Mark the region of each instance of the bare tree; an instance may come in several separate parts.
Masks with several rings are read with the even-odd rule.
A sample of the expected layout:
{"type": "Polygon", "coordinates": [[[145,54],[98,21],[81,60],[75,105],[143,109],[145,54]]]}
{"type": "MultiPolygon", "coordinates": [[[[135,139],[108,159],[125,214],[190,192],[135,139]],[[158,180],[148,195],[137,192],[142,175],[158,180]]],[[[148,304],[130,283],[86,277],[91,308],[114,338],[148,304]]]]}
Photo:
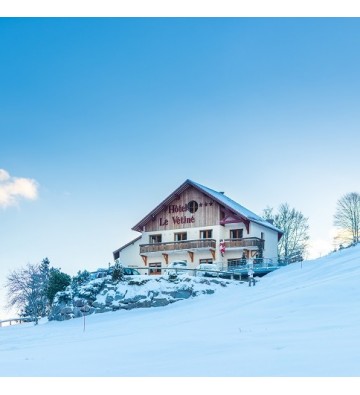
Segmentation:
{"type": "Polygon", "coordinates": [[[42,274],[38,265],[28,264],[25,269],[21,269],[16,271],[13,271],[8,275],[6,284],[8,301],[8,307],[16,307],[24,314],[29,315],[36,325],[38,322],[38,318],[43,308],[44,298],[42,274]]]}
{"type": "MultiPolygon", "coordinates": [[[[351,234],[352,242],[357,243],[360,241],[360,194],[355,192],[345,194],[339,199],[337,203],[336,212],[334,216],[334,225],[340,229],[342,235],[351,234]]],[[[346,235],[343,241],[346,241],[346,235]]]]}
{"type": "Polygon", "coordinates": [[[280,259],[283,259],[288,262],[293,262],[302,260],[304,256],[307,246],[307,242],[309,238],[308,231],[309,227],[308,220],[301,212],[289,207],[288,203],[284,203],[280,205],[278,213],[274,214],[273,212],[273,208],[268,207],[263,212],[263,217],[268,220],[272,220],[273,224],[278,228],[284,232],[278,244],[278,255],[280,259]]]}

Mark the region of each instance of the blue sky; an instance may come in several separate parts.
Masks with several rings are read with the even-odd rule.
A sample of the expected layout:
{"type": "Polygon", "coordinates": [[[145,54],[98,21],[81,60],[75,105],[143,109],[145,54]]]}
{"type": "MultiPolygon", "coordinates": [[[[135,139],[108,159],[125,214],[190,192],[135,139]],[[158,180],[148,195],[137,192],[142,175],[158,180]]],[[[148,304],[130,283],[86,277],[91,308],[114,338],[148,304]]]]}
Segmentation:
{"type": "Polygon", "coordinates": [[[15,205],[0,208],[0,283],[3,284],[9,271],[48,257],[53,265],[72,275],[85,268],[93,270],[112,261],[112,251],[138,235],[130,228],[188,178],[214,189],[225,191],[227,195],[259,215],[266,206],[278,207],[280,203],[287,202],[308,217],[312,242],[320,247],[313,253],[319,255],[332,247],[330,233],[337,200],[347,192],[360,191],[358,174],[360,137],[360,20],[355,18],[77,18],[1,18],[0,23],[0,165],[10,176],[35,180],[38,187],[37,199],[19,199],[15,205]]]}

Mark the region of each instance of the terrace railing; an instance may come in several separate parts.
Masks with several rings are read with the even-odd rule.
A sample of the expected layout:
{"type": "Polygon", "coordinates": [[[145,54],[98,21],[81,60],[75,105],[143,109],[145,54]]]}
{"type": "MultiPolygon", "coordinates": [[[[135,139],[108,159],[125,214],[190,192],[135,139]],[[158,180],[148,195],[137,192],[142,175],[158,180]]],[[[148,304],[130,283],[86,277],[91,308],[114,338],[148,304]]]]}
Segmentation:
{"type": "Polygon", "coordinates": [[[259,238],[253,237],[249,237],[247,238],[241,238],[225,239],[225,247],[228,248],[245,247],[256,247],[263,250],[264,248],[264,244],[265,240],[259,238]]]}
{"type": "Polygon", "coordinates": [[[140,245],[140,254],[143,254],[153,252],[173,251],[180,250],[186,250],[205,249],[216,248],[216,240],[212,239],[198,239],[194,240],[190,240],[170,242],[159,243],[145,244],[140,245]]]}
{"type": "Polygon", "coordinates": [[[278,262],[268,258],[255,258],[251,259],[240,259],[236,262],[233,262],[227,265],[227,271],[231,271],[239,269],[249,269],[250,267],[254,269],[265,268],[270,268],[279,267],[278,262]]]}

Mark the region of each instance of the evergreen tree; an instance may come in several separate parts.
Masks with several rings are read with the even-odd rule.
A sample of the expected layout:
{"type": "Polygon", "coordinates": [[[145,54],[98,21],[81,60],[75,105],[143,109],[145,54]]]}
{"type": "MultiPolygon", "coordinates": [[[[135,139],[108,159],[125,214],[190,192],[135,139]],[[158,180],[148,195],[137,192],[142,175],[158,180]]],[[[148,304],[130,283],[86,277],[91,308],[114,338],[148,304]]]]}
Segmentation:
{"type": "Polygon", "coordinates": [[[60,271],[60,269],[51,268],[50,270],[49,279],[46,296],[47,296],[50,305],[52,305],[55,296],[57,292],[64,291],[71,283],[71,277],[67,274],[60,271]]]}
{"type": "Polygon", "coordinates": [[[47,314],[50,306],[49,305],[48,296],[47,298],[48,287],[50,275],[50,262],[48,258],[47,257],[42,260],[42,261],[39,266],[39,273],[41,281],[41,297],[39,302],[40,304],[40,316],[44,318],[47,314]]]}
{"type": "Polygon", "coordinates": [[[48,258],[47,257],[43,259],[39,266],[39,269],[42,275],[48,280],[50,271],[50,262],[48,258]]]}

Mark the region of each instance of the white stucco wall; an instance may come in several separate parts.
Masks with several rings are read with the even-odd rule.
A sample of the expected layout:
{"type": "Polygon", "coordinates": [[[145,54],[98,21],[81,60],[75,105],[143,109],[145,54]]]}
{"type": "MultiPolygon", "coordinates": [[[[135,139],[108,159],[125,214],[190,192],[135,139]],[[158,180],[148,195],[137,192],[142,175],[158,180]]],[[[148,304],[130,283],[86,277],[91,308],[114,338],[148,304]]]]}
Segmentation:
{"type": "MultiPolygon", "coordinates": [[[[219,251],[219,243],[221,239],[230,239],[230,229],[243,229],[243,237],[255,237],[260,238],[263,231],[265,241],[264,258],[268,258],[276,261],[277,257],[277,249],[278,239],[277,232],[255,223],[250,223],[249,235],[243,222],[238,224],[228,224],[225,226],[217,225],[198,228],[187,228],[180,230],[170,230],[161,232],[157,231],[153,232],[144,232],[141,238],[132,244],[123,249],[120,253],[120,261],[126,266],[145,267],[149,267],[149,263],[161,263],[162,267],[166,267],[165,259],[161,253],[149,253],[147,259],[147,266],[145,266],[144,262],[139,253],[141,244],[149,244],[149,235],[162,234],[162,242],[174,242],[174,233],[187,232],[187,240],[193,240],[200,239],[200,230],[212,229],[213,233],[212,238],[216,240],[216,254],[214,262],[218,263],[222,266],[226,266],[228,259],[239,259],[242,255],[242,249],[232,250],[228,248],[223,258],[219,251]]],[[[194,262],[191,262],[189,254],[185,251],[181,251],[167,252],[169,256],[168,263],[172,262],[176,260],[185,260],[189,263],[189,267],[194,268],[198,265],[200,259],[212,258],[210,250],[196,251],[194,255],[194,262]]]]}
{"type": "Polygon", "coordinates": [[[143,243],[141,237],[140,239],[131,244],[125,248],[120,252],[120,255],[119,260],[124,266],[133,267],[143,266],[143,261],[140,255],[139,254],[139,245],[143,243]]]}
{"type": "Polygon", "coordinates": [[[264,238],[265,242],[264,246],[263,257],[276,261],[277,259],[278,233],[271,229],[264,227],[259,224],[251,222],[250,226],[250,233],[252,237],[256,237],[261,238],[261,232],[265,233],[264,234],[264,238]]]}

